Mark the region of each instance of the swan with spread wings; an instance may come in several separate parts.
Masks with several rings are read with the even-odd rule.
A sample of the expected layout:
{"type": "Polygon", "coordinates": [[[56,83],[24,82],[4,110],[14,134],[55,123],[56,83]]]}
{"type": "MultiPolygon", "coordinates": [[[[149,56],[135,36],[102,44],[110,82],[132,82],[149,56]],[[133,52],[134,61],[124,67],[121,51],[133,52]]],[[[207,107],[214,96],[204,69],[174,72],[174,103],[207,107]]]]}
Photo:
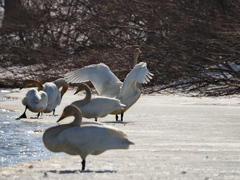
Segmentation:
{"type": "Polygon", "coordinates": [[[118,120],[118,114],[121,114],[121,121],[123,121],[123,115],[139,98],[141,94],[142,84],[147,83],[152,79],[153,74],[148,71],[146,62],[141,62],[137,64],[138,57],[141,52],[139,48],[136,48],[135,50],[133,62],[133,68],[125,78],[124,82],[121,82],[113,73],[108,66],[102,63],[90,65],[65,74],[65,78],[67,82],[74,83],[79,83],[89,81],[91,81],[100,96],[112,97],[120,100],[122,104],[126,104],[123,110],[117,110],[110,113],[116,115],[116,120],[118,120]]]}

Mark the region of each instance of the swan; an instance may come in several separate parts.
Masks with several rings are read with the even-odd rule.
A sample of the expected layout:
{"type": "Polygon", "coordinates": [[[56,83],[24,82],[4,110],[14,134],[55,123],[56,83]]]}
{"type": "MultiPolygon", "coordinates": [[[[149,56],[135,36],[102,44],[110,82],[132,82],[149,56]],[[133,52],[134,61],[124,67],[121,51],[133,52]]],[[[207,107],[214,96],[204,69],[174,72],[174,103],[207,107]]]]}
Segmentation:
{"type": "Polygon", "coordinates": [[[22,103],[25,107],[25,110],[23,114],[18,118],[16,119],[18,120],[22,118],[27,118],[26,113],[27,109],[31,110],[30,111],[38,113],[37,118],[39,117],[41,111],[42,112],[47,106],[48,100],[48,96],[46,92],[43,91],[44,87],[43,86],[39,81],[30,79],[31,80],[26,80],[24,81],[20,90],[25,87],[27,87],[31,85],[35,85],[39,88],[38,89],[32,88],[28,91],[22,101],[22,103]]]}
{"type": "Polygon", "coordinates": [[[144,62],[137,63],[138,58],[141,51],[139,48],[136,48],[134,54],[133,65],[134,67],[126,77],[124,81],[125,82],[121,82],[111,71],[108,66],[102,63],[90,65],[65,74],[64,78],[65,78],[67,82],[75,83],[79,83],[89,81],[91,81],[100,96],[110,97],[120,99],[121,103],[127,106],[122,110],[113,111],[113,112],[109,114],[116,114],[116,120],[118,120],[118,114],[121,114],[121,121],[123,121],[123,116],[124,112],[128,110],[139,98],[141,94],[142,84],[143,83],[145,84],[149,82],[153,75],[147,68],[147,64],[144,62]]]}
{"type": "Polygon", "coordinates": [[[52,82],[48,82],[44,83],[43,88],[44,86],[44,91],[47,93],[48,97],[48,102],[47,106],[44,110],[44,111],[42,112],[47,113],[53,112],[53,116],[55,113],[55,109],[59,104],[60,106],[61,100],[63,96],[66,92],[69,86],[65,79],[61,78],[52,82]],[[58,89],[62,88],[61,91],[58,89]]]}
{"type": "Polygon", "coordinates": [[[72,104],[76,105],[81,110],[82,114],[83,117],[88,118],[95,118],[95,121],[97,121],[97,118],[100,117],[104,117],[108,115],[110,113],[117,110],[122,111],[125,106],[125,105],[120,103],[120,100],[116,99],[117,98],[112,98],[100,96],[93,98],[91,96],[91,92],[89,86],[83,83],[80,83],[75,93],[76,94],[81,91],[84,90],[85,90],[86,94],[85,98],[83,100],[75,101],[72,104]]]}
{"type": "MultiPolygon", "coordinates": [[[[43,84],[42,83],[38,81],[33,79],[24,81],[23,86],[20,88],[23,88],[33,84],[34,85],[35,85],[46,93],[48,98],[47,99],[47,106],[40,112],[47,113],[53,112],[53,116],[55,112],[55,108],[61,103],[61,100],[63,96],[67,90],[69,86],[65,79],[61,78],[51,82],[47,82],[43,84]],[[58,90],[62,87],[61,91],[58,90]]],[[[19,117],[23,118],[27,118],[24,115],[19,117]]],[[[29,108],[29,106],[26,106],[26,108],[29,108]]],[[[39,114],[40,114],[39,112],[38,116],[39,118],[39,114]]]]}
{"type": "Polygon", "coordinates": [[[123,132],[112,127],[103,125],[98,125],[97,123],[91,124],[86,124],[82,123],[82,118],[80,109],[74,105],[70,105],[65,108],[61,116],[57,122],[58,122],[65,118],[70,116],[74,116],[73,122],[66,124],[60,125],[47,129],[44,133],[42,138],[44,144],[47,149],[53,152],[64,152],[70,155],[80,155],[82,162],[82,171],[85,171],[86,157],[89,155],[98,155],[102,153],[107,150],[114,149],[128,149],[130,145],[135,144],[128,140],[123,132]]]}

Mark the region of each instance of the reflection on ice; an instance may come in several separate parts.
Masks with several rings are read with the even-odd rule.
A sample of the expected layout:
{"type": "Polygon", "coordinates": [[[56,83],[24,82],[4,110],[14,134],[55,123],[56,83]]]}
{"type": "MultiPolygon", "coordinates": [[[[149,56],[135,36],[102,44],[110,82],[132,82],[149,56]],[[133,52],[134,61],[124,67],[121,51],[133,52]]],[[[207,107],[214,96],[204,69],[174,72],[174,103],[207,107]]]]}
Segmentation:
{"type": "MultiPolygon", "coordinates": [[[[10,112],[6,110],[0,109],[0,162],[0,166],[6,166],[15,164],[20,162],[24,162],[28,161],[45,159],[51,156],[55,156],[59,154],[54,154],[48,151],[44,146],[42,142],[42,132],[49,127],[49,124],[39,123],[35,122],[29,123],[30,122],[17,121],[10,117],[16,116],[17,112],[10,112]]],[[[0,91],[0,97],[1,99],[6,92],[0,91]]]]}

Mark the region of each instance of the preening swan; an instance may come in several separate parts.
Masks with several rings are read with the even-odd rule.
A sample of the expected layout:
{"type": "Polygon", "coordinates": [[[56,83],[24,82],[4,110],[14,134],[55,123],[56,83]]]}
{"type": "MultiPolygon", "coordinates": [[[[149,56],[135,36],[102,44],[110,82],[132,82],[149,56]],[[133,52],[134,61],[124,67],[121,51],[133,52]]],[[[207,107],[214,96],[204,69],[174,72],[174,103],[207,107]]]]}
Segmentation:
{"type": "Polygon", "coordinates": [[[47,113],[53,112],[53,116],[55,112],[55,108],[61,103],[61,100],[63,96],[67,90],[69,86],[65,79],[61,78],[55,81],[51,82],[48,82],[44,83],[43,88],[44,86],[44,91],[47,93],[48,97],[48,102],[47,106],[44,110],[44,111],[42,112],[47,113]],[[61,91],[61,93],[59,89],[62,88],[61,91]]]}
{"type": "Polygon", "coordinates": [[[91,154],[92,155],[98,155],[102,153],[107,150],[114,149],[128,149],[130,144],[134,144],[126,138],[126,136],[123,132],[112,127],[101,125],[97,125],[97,123],[91,124],[85,124],[87,125],[82,124],[82,118],[80,109],[73,105],[68,105],[64,110],[60,118],[57,122],[58,122],[65,118],[70,116],[74,116],[74,119],[72,123],[52,127],[46,130],[43,135],[43,143],[47,149],[53,152],[64,152],[70,155],[79,155],[82,159],[82,170],[85,170],[86,157],[91,154]]]}
{"type": "Polygon", "coordinates": [[[152,78],[153,74],[148,71],[146,62],[141,62],[137,64],[138,57],[141,52],[139,48],[136,48],[134,54],[133,65],[134,67],[126,77],[124,81],[125,82],[121,82],[111,71],[108,66],[102,63],[98,64],[90,65],[65,74],[65,78],[68,82],[75,83],[79,83],[89,81],[91,81],[94,86],[99,94],[99,95],[108,97],[112,97],[120,99],[121,103],[127,105],[123,110],[118,110],[111,113],[112,114],[116,114],[116,120],[118,120],[118,114],[121,114],[121,121],[123,121],[123,113],[131,107],[139,98],[141,94],[142,83],[148,83],[152,78]]]}
{"type": "Polygon", "coordinates": [[[82,114],[83,117],[88,118],[95,118],[95,121],[97,121],[97,118],[100,117],[104,117],[108,115],[110,113],[117,110],[122,111],[125,106],[125,105],[120,103],[120,100],[119,100],[115,98],[110,98],[101,96],[93,98],[91,96],[91,92],[89,86],[83,83],[81,83],[78,87],[75,93],[76,94],[81,91],[85,90],[86,94],[86,96],[84,99],[77,101],[73,102],[72,104],[76,105],[81,110],[82,114]]]}
{"type": "Polygon", "coordinates": [[[34,99],[32,101],[36,101],[36,99],[40,100],[39,96],[36,98],[36,92],[38,92],[34,89],[31,89],[23,100],[22,102],[26,107],[26,108],[23,114],[18,119],[22,118],[26,118],[26,114],[25,113],[27,109],[28,109],[33,112],[39,112],[38,117],[39,117],[40,112],[49,113],[53,111],[53,115],[54,115],[55,109],[61,102],[62,96],[64,95],[68,88],[68,83],[62,78],[52,82],[47,82],[44,84],[36,80],[30,79],[32,80],[25,80],[22,85],[21,89],[28,86],[32,85],[36,85],[41,96],[43,96],[43,100],[39,101],[41,102],[41,109],[39,109],[39,103],[38,104],[38,109],[36,109],[36,105],[32,102],[30,103],[30,99],[34,99]],[[43,102],[47,104],[43,107],[43,102]],[[62,88],[60,93],[59,88],[62,88]]]}
{"type": "Polygon", "coordinates": [[[18,118],[16,119],[27,118],[26,113],[27,109],[31,110],[30,111],[38,113],[37,118],[39,117],[40,113],[41,112],[47,107],[48,99],[48,95],[42,90],[44,89],[42,84],[39,81],[35,80],[25,80],[22,85],[21,89],[25,87],[27,87],[31,85],[36,85],[38,88],[38,90],[34,89],[36,88],[32,88],[27,92],[25,97],[23,98],[22,103],[25,107],[25,110],[23,114],[18,118]]]}

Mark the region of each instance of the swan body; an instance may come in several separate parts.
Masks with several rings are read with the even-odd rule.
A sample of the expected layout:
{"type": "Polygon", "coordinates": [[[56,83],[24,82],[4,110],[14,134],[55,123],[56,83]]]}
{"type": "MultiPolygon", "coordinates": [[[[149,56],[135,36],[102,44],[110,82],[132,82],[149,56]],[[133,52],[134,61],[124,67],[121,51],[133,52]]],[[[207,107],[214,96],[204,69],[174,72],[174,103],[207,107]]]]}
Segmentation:
{"type": "Polygon", "coordinates": [[[86,97],[82,100],[76,101],[71,104],[73,104],[80,108],[83,117],[88,118],[95,118],[95,121],[97,121],[97,118],[100,117],[104,117],[108,115],[110,113],[117,110],[121,111],[126,106],[123,104],[121,104],[120,100],[119,100],[115,98],[110,98],[101,96],[93,98],[91,97],[91,93],[90,89],[86,84],[82,83],[78,86],[76,93],[75,91],[75,94],[83,90],[85,90],[86,94],[86,97]]]}
{"type": "Polygon", "coordinates": [[[54,114],[55,108],[59,105],[60,105],[63,94],[64,95],[68,88],[68,83],[62,78],[52,82],[47,82],[43,84],[44,90],[47,93],[48,97],[48,102],[47,106],[43,112],[45,113],[49,113],[53,111],[53,115],[54,114]],[[61,91],[58,89],[62,88],[62,90],[61,91]]]}
{"type": "Polygon", "coordinates": [[[26,110],[28,109],[33,112],[38,112],[38,116],[39,118],[40,112],[48,113],[53,111],[53,115],[54,114],[56,106],[60,104],[63,95],[64,95],[68,88],[68,83],[62,78],[61,78],[57,80],[52,82],[48,82],[44,84],[38,81],[33,79],[27,80],[24,81],[22,86],[20,89],[27,87],[31,85],[34,85],[38,87],[38,94],[36,90],[32,89],[28,92],[26,96],[22,101],[23,105],[27,106],[26,107],[24,112],[18,119],[22,118],[26,118],[26,110]],[[40,101],[36,106],[36,103],[38,100],[40,101]],[[60,92],[59,88],[62,88],[60,92]]]}
{"type": "Polygon", "coordinates": [[[92,155],[98,155],[102,153],[107,150],[114,149],[128,149],[130,144],[134,144],[126,138],[126,135],[121,131],[109,126],[101,125],[99,123],[85,124],[82,123],[82,118],[80,109],[74,105],[68,105],[64,110],[58,122],[65,118],[70,116],[74,116],[73,122],[69,124],[59,125],[48,129],[44,132],[43,137],[43,143],[47,149],[53,152],[64,152],[70,155],[79,155],[82,159],[82,170],[86,169],[85,168],[85,161],[87,156],[91,154],[92,155]]]}
{"type": "Polygon", "coordinates": [[[48,100],[47,106],[44,111],[44,113],[49,113],[53,111],[56,107],[57,106],[61,103],[61,97],[60,92],[56,85],[52,82],[48,82],[44,84],[44,90],[48,95],[49,99],[48,100]]]}
{"type": "Polygon", "coordinates": [[[152,79],[153,74],[149,72],[147,68],[147,64],[145,62],[141,62],[137,64],[138,57],[141,52],[139,48],[136,48],[134,55],[133,65],[134,67],[126,77],[124,81],[125,82],[121,82],[111,71],[108,66],[102,63],[90,65],[65,74],[65,78],[68,82],[75,83],[80,83],[82,82],[91,81],[100,96],[110,97],[120,99],[121,103],[127,106],[122,110],[113,111],[111,114],[116,114],[116,120],[118,120],[118,114],[121,114],[121,120],[123,120],[123,113],[129,109],[139,98],[141,94],[142,84],[147,83],[152,79]]]}
{"type": "Polygon", "coordinates": [[[127,110],[140,98],[141,94],[142,87],[142,83],[144,84],[148,83],[151,78],[152,74],[148,71],[146,63],[142,62],[141,62],[134,66],[134,67],[131,71],[126,77],[123,84],[122,83],[121,89],[119,93],[116,98],[120,100],[121,102],[122,103],[126,105],[126,106],[123,111],[116,110],[109,114],[119,114],[126,111],[127,110]]]}
{"type": "Polygon", "coordinates": [[[38,87],[38,89],[32,88],[27,92],[25,96],[22,100],[22,104],[25,106],[25,110],[23,114],[18,118],[17,119],[17,120],[23,118],[27,118],[26,113],[27,109],[31,110],[30,111],[38,113],[37,117],[39,117],[40,113],[44,111],[43,110],[47,107],[48,100],[48,96],[47,93],[43,91],[43,87],[41,83],[39,81],[35,80],[25,80],[23,83],[22,87],[20,89],[27,87],[31,85],[34,85],[38,87]]]}
{"type": "Polygon", "coordinates": [[[33,89],[31,89],[27,92],[25,97],[23,98],[22,103],[24,106],[28,106],[28,109],[33,112],[41,112],[46,108],[48,100],[48,98],[47,94],[43,91],[39,91],[35,89],[31,88],[33,89]]]}

